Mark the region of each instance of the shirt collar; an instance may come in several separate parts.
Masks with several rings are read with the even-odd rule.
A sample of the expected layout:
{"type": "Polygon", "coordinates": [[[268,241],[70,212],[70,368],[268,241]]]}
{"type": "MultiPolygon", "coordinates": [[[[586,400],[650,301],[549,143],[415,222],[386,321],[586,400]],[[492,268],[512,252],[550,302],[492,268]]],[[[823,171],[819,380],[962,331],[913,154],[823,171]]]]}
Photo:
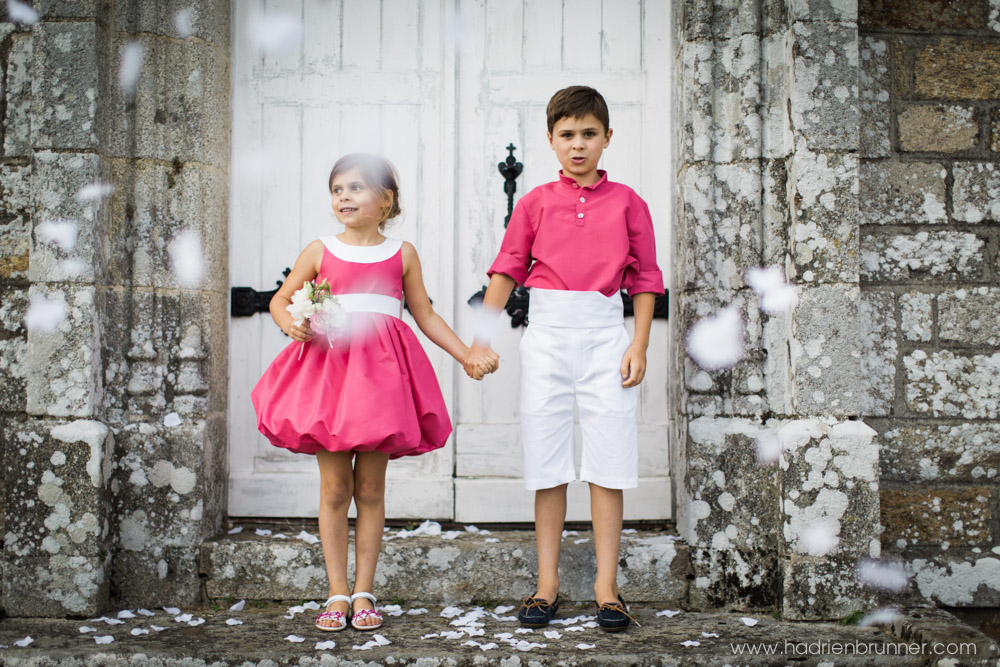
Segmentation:
{"type": "Polygon", "coordinates": [[[563,174],[562,170],[559,171],[559,181],[573,189],[579,189],[595,191],[607,181],[607,171],[599,169],[597,172],[599,176],[599,180],[593,184],[588,186],[580,186],[574,179],[563,174]]]}

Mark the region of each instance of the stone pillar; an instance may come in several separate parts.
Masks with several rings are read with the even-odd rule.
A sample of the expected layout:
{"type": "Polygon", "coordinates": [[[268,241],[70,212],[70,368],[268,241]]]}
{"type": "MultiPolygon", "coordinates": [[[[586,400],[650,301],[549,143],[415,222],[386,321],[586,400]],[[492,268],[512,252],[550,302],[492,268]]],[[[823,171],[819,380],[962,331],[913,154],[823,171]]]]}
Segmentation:
{"type": "Polygon", "coordinates": [[[680,192],[675,254],[677,304],[675,340],[683,341],[690,324],[728,304],[739,305],[746,325],[746,356],[735,368],[710,373],[683,359],[684,385],[673,387],[677,409],[689,419],[685,437],[686,466],[678,466],[678,524],[690,544],[696,576],[690,600],[694,606],[734,606],[778,609],[787,618],[835,618],[864,606],[870,597],[857,586],[854,569],[860,557],[878,556],[878,452],[873,431],[859,421],[866,385],[861,358],[858,228],[858,166],[859,116],[858,45],[855,3],[708,0],[682,4],[679,67],[682,131],[678,177],[680,192]],[[799,304],[790,314],[763,314],[743,278],[750,267],[779,265],[798,292],[799,304]],[[765,436],[779,438],[784,450],[777,464],[760,462],[754,442],[765,436]],[[804,534],[818,526],[838,539],[836,551],[819,556],[804,534]]]}
{"type": "Polygon", "coordinates": [[[4,500],[3,607],[11,615],[87,615],[114,603],[187,604],[199,598],[197,557],[201,540],[217,531],[224,513],[228,310],[228,1],[197,2],[189,15],[190,35],[174,15],[185,7],[132,0],[109,2],[36,2],[41,18],[31,26],[0,31],[7,44],[7,100],[0,184],[8,224],[0,228],[0,243],[5,251],[0,276],[3,300],[0,360],[6,377],[0,398],[3,439],[4,500]],[[194,283],[180,280],[172,270],[169,246],[184,231],[204,258],[204,277],[194,283]],[[28,300],[40,295],[65,305],[66,319],[52,332],[24,328],[28,300]],[[142,65],[134,92],[127,94],[118,84],[123,48],[129,42],[143,45],[142,65]],[[74,219],[79,233],[73,248],[59,248],[38,231],[40,224],[57,219],[74,219]],[[82,202],[76,195],[82,187],[97,183],[113,187],[110,196],[82,202]]]}

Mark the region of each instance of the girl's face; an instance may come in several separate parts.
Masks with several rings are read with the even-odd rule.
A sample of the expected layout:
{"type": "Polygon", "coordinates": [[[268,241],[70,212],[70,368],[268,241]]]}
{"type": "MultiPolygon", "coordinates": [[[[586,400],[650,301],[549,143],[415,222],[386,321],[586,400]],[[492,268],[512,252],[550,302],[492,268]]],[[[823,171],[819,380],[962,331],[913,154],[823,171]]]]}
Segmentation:
{"type": "Polygon", "coordinates": [[[382,217],[385,198],[379,197],[375,190],[364,181],[360,169],[356,167],[340,173],[335,176],[331,184],[332,200],[332,207],[338,220],[347,227],[363,227],[367,225],[378,225],[382,217]]]}

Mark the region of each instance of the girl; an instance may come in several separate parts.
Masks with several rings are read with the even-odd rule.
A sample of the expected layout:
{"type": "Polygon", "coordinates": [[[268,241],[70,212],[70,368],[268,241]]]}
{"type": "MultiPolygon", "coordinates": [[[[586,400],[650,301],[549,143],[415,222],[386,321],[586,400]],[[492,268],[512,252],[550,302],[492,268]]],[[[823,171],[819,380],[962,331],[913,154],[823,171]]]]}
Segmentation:
{"type": "MultiPolygon", "coordinates": [[[[393,167],[383,157],[351,153],[336,162],[329,179],[333,211],[346,231],[311,242],[298,258],[290,275],[269,303],[273,320],[294,341],[276,357],[251,394],[261,431],[274,446],[316,455],[321,477],[319,527],[329,583],[329,597],[316,620],[317,629],[336,632],[350,625],[360,630],[374,630],[383,624],[372,589],[385,520],[385,475],[388,459],[421,454],[442,447],[453,430],[432,367],[411,329],[400,319],[403,295],[422,333],[460,362],[468,349],[432,308],[423,284],[420,261],[412,244],[382,235],[387,221],[400,214],[398,183],[393,167]],[[346,323],[333,338],[316,338],[307,321],[296,324],[287,308],[294,292],[312,280],[328,282],[346,316],[346,323]],[[355,536],[356,572],[352,595],[347,578],[348,510],[353,498],[357,509],[355,536]]],[[[477,380],[497,367],[495,357],[466,370],[477,380]]]]}

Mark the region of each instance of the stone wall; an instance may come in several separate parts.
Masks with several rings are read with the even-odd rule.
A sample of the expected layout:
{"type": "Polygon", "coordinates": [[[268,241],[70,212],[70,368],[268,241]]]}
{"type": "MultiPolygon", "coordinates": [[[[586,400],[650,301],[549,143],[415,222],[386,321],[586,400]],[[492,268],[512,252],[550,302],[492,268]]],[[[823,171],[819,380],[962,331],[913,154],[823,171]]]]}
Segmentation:
{"type": "Polygon", "coordinates": [[[882,546],[888,555],[905,560],[920,594],[943,604],[959,606],[1000,606],[1000,346],[1000,24],[1000,2],[953,0],[949,2],[864,0],[860,11],[862,95],[861,194],[864,203],[861,224],[861,285],[866,369],[874,382],[864,409],[880,440],[882,546]]]}
{"type": "Polygon", "coordinates": [[[71,1],[35,1],[38,21],[0,24],[0,57],[4,70],[0,174],[0,409],[3,546],[2,607],[10,615],[88,615],[115,603],[191,602],[199,596],[197,557],[201,541],[218,529],[224,512],[227,312],[228,70],[229,4],[217,1],[196,3],[188,28],[175,23],[175,14],[191,3],[121,0],[71,1]],[[194,285],[171,272],[169,245],[182,230],[191,233],[204,258],[205,276],[194,285]],[[132,92],[120,86],[123,47],[131,43],[143,46],[141,72],[132,92]],[[49,305],[66,316],[53,331],[23,323],[30,305],[49,305]],[[58,220],[75,221],[76,243],[56,243],[43,225],[58,220]],[[113,187],[110,196],[80,199],[80,189],[98,183],[113,187]]]}

